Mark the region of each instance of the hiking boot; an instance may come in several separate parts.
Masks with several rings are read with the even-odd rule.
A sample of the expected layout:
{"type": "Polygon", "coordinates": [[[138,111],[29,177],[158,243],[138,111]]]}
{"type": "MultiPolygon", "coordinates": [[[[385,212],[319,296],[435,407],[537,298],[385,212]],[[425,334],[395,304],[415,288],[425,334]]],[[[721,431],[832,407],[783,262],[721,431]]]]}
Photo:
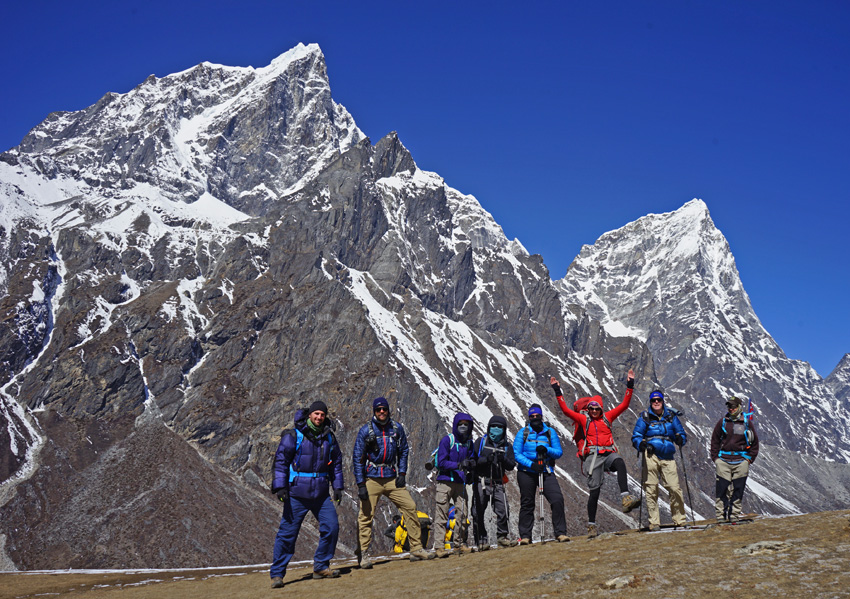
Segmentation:
{"type": "Polygon", "coordinates": [[[410,552],[409,557],[410,561],[417,561],[435,559],[436,555],[428,552],[422,548],[410,552]]]}
{"type": "Polygon", "coordinates": [[[508,537],[500,537],[498,540],[498,547],[514,547],[518,545],[518,541],[511,539],[506,538],[508,537]]]}
{"type": "Polygon", "coordinates": [[[321,571],[314,571],[312,577],[313,579],[317,579],[338,578],[340,574],[339,570],[326,569],[321,571]]]}
{"type": "Polygon", "coordinates": [[[473,549],[468,546],[467,544],[463,543],[456,547],[460,554],[465,554],[472,553],[473,549]]]}
{"type": "Polygon", "coordinates": [[[434,554],[436,558],[444,558],[450,556],[452,551],[441,548],[437,548],[436,550],[435,548],[434,554]]]}
{"type": "Polygon", "coordinates": [[[484,551],[486,551],[490,549],[490,547],[489,543],[484,542],[479,544],[478,544],[477,548],[479,552],[484,551]]]}
{"type": "Polygon", "coordinates": [[[570,538],[566,535],[562,534],[557,536],[557,541],[562,543],[565,542],[569,542],[570,540],[570,538]]]}
{"type": "Polygon", "coordinates": [[[271,588],[275,589],[277,588],[281,588],[284,586],[283,579],[280,577],[274,577],[272,578],[271,579],[271,588]]]}
{"type": "Polygon", "coordinates": [[[640,505],[641,501],[629,494],[622,497],[622,509],[623,513],[627,513],[640,505]]]}
{"type": "Polygon", "coordinates": [[[598,528],[596,524],[588,524],[587,529],[588,533],[588,537],[593,538],[598,536],[598,528]]]}
{"type": "Polygon", "coordinates": [[[373,565],[373,562],[368,557],[364,557],[359,563],[360,570],[361,569],[372,569],[373,565]]]}
{"type": "Polygon", "coordinates": [[[531,540],[527,538],[521,538],[519,541],[519,545],[529,545],[531,544],[531,540]]]}
{"type": "Polygon", "coordinates": [[[650,524],[648,528],[649,531],[652,532],[660,530],[660,525],[656,524],[650,524]]]}

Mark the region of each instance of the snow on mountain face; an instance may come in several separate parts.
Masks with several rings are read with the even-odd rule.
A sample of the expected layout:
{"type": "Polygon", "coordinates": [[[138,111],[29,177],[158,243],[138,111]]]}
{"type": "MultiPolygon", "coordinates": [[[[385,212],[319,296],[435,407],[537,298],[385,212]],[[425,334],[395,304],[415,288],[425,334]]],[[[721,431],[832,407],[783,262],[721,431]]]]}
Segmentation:
{"type": "Polygon", "coordinates": [[[54,113],[25,137],[19,147],[9,152],[5,160],[22,163],[51,178],[61,174],[83,180],[93,189],[124,190],[146,183],[170,199],[191,203],[208,194],[246,214],[261,214],[267,205],[364,137],[346,110],[332,100],[323,56],[317,45],[299,45],[263,68],[237,68],[203,63],[191,69],[159,79],[152,76],[127,94],[107,94],[97,104],[76,113],[54,113]],[[256,128],[259,123],[269,124],[267,128],[256,128]]]}
{"type": "Polygon", "coordinates": [[[844,355],[840,362],[825,380],[827,384],[838,399],[845,403],[844,405],[850,407],[850,353],[844,355]]]}
{"type": "Polygon", "coordinates": [[[760,435],[766,443],[822,456],[824,443],[836,446],[835,457],[845,462],[850,458],[850,422],[839,401],[807,363],[789,360],[761,325],[742,286],[728,243],[712,222],[704,202],[694,199],[675,212],[645,217],[600,237],[593,246],[585,246],[559,285],[567,301],[581,305],[613,335],[632,335],[644,340],[652,352],[659,381],[671,397],[687,406],[690,419],[708,428],[722,415],[724,400],[734,394],[752,398],[757,407],[760,435]],[[822,408],[812,412],[810,405],[822,408]]]}

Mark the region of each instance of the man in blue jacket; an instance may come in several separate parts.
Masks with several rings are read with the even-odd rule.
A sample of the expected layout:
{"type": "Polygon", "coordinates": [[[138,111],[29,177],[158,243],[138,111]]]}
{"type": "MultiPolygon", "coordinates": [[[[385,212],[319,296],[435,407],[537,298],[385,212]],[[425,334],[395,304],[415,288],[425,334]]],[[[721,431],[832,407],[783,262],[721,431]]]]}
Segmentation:
{"type": "MultiPolygon", "coordinates": [[[[403,426],[390,418],[389,403],[383,396],[373,400],[373,418],[358,431],[353,452],[353,465],[360,503],[358,522],[359,545],[357,555],[360,567],[364,569],[372,568],[373,564],[367,554],[371,543],[374,514],[381,496],[386,496],[399,510],[408,524],[418,522],[417,507],[406,486],[406,475],[408,464],[409,447],[403,426]]],[[[410,561],[416,561],[434,558],[422,548],[420,526],[408,526],[408,538],[410,546],[410,561]]]]}
{"type": "Polygon", "coordinates": [[[472,445],[473,419],[468,413],[457,413],[453,419],[452,433],[443,437],[438,446],[436,457],[437,478],[435,504],[435,517],[433,523],[433,536],[436,557],[447,557],[451,552],[442,546],[451,503],[456,509],[456,528],[452,536],[452,546],[465,554],[470,551],[466,543],[468,519],[467,512],[466,483],[471,472],[475,467],[472,445]]]}
{"type": "Polygon", "coordinates": [[[650,394],[650,404],[649,409],[641,413],[636,422],[632,436],[632,443],[643,455],[643,476],[650,531],[658,530],[660,526],[660,518],[657,500],[660,483],[669,491],[671,513],[674,524],[678,526],[685,525],[686,519],[683,496],[678,477],[675,461],[676,446],[683,446],[687,440],[686,434],[675,412],[665,406],[663,392],[656,390],[650,394]]]}
{"type": "Polygon", "coordinates": [[[295,428],[284,432],[274,459],[272,491],[283,504],[283,514],[275,540],[273,561],[270,570],[273,589],[282,587],[287,566],[293,556],[297,537],[306,514],[311,511],[318,521],[320,538],[314,555],[313,578],[319,579],[339,577],[339,570],[330,570],[329,566],[335,552],[339,533],[338,517],[334,504],[341,500],[344,485],[340,450],[327,417],[328,408],[324,402],[316,401],[308,408],[306,421],[297,416],[295,428]],[[329,491],[331,478],[334,496],[332,501],[329,491]]]}
{"type": "MultiPolygon", "coordinates": [[[[518,524],[521,545],[530,545],[534,523],[535,495],[542,477],[543,494],[549,503],[552,515],[553,532],[559,542],[567,542],[564,499],[554,473],[554,461],[562,456],[563,452],[559,438],[555,430],[544,423],[541,405],[533,404],[528,411],[528,424],[517,433],[513,446],[515,459],[517,464],[517,481],[520,491],[520,510],[518,524]]],[[[544,533],[540,530],[541,539],[544,533]]]]}

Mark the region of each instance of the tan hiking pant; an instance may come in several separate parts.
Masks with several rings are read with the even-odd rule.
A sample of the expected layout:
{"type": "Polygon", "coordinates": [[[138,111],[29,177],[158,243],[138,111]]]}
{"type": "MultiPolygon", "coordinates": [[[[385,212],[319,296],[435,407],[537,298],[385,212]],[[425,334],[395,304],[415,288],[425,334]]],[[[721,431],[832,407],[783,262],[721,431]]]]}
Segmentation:
{"type": "Polygon", "coordinates": [[[660,517],[657,499],[659,494],[659,483],[668,490],[670,497],[670,505],[673,522],[677,525],[684,525],[687,520],[685,513],[684,500],[678,477],[675,459],[663,460],[654,455],[645,455],[644,464],[644,474],[645,480],[644,489],[648,514],[649,525],[660,526],[660,517]]]}
{"type": "Polygon", "coordinates": [[[740,518],[742,513],[742,499],[748,477],[749,467],[749,461],[744,459],[739,463],[733,465],[719,458],[715,460],[716,472],[716,496],[715,505],[716,517],[718,521],[726,519],[734,521],[740,518]]]}
{"type": "Polygon", "coordinates": [[[466,543],[467,531],[467,508],[465,498],[465,484],[457,482],[438,481],[436,485],[435,510],[435,516],[433,522],[432,536],[435,549],[442,549],[445,543],[446,527],[450,507],[453,501],[456,509],[455,516],[456,525],[452,536],[452,545],[456,547],[466,543]]]}
{"type": "Polygon", "coordinates": [[[411,552],[422,549],[421,538],[421,531],[415,502],[406,488],[396,488],[395,477],[390,478],[366,478],[366,488],[369,494],[369,500],[361,501],[358,517],[358,523],[359,543],[361,555],[365,557],[370,546],[372,535],[372,526],[376,508],[381,496],[387,496],[392,503],[397,507],[407,523],[415,523],[412,525],[408,524],[407,531],[411,552]]]}

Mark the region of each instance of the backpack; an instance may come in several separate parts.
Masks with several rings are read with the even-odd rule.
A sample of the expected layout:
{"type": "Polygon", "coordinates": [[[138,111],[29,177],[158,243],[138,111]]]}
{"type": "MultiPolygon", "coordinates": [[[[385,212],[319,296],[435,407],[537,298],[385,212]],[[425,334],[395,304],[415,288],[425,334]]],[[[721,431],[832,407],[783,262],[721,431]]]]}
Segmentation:
{"type": "MultiPolygon", "coordinates": [[[[574,427],[573,440],[576,444],[577,448],[577,456],[583,462],[590,452],[587,443],[587,434],[591,421],[587,408],[591,400],[595,401],[602,406],[603,401],[600,395],[591,397],[582,397],[575,401],[573,405],[573,410],[586,416],[586,426],[581,426],[577,421],[574,427]]],[[[611,424],[605,415],[603,405],[602,419],[607,426],[611,429],[611,424]]],[[[617,450],[616,443],[613,447],[617,450]]]]}
{"type": "MultiPolygon", "coordinates": [[[[378,445],[377,440],[377,434],[375,431],[375,424],[370,418],[369,425],[369,430],[365,439],[363,456],[364,462],[369,462],[365,455],[373,448],[377,450],[378,445]]],[[[397,464],[400,459],[400,453],[399,442],[401,429],[397,423],[391,420],[390,422],[394,434],[393,437],[393,442],[395,446],[395,458],[397,464]]]]}
{"type": "MultiPolygon", "coordinates": [[[[426,464],[426,469],[439,468],[438,458],[439,444],[438,442],[438,447],[431,452],[428,462],[426,464]],[[429,463],[431,467],[428,467],[429,463]]],[[[456,442],[453,433],[449,433],[450,447],[457,446],[464,446],[471,450],[472,450],[472,442],[471,438],[462,444],[456,442]]]]}
{"type": "MultiPolygon", "coordinates": [[[[300,430],[306,425],[308,413],[306,408],[297,408],[293,417],[294,427],[283,431],[282,436],[291,435],[295,437],[295,455],[290,465],[289,483],[297,476],[306,477],[324,477],[328,476],[328,472],[301,472],[296,470],[295,467],[299,460],[301,447],[303,443],[304,435],[300,430]]],[[[326,417],[326,426],[328,438],[328,465],[331,465],[331,456],[336,440],[333,431],[336,428],[330,419],[326,417]]]]}
{"type": "MultiPolygon", "coordinates": [[[[745,452],[749,451],[752,445],[754,439],[754,435],[751,423],[754,418],[755,413],[755,409],[751,399],[748,399],[747,408],[742,413],[744,419],[746,447],[745,452]]],[[[720,438],[721,444],[727,435],[726,424],[726,418],[724,417],[722,421],[720,438]]],[[[741,453],[739,452],[720,452],[723,453],[741,453]]]]}

